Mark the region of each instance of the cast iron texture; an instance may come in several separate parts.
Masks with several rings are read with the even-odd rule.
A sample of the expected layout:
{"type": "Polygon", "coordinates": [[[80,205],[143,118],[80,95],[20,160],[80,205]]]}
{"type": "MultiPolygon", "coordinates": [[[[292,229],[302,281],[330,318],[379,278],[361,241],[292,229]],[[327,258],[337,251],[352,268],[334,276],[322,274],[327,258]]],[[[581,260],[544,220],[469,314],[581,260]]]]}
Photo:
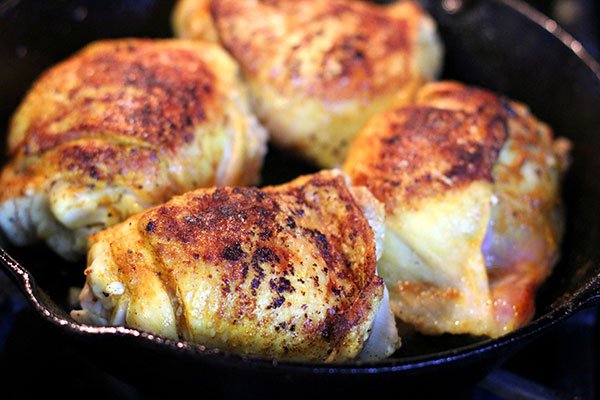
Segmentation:
{"type": "MultiPolygon", "coordinates": [[[[43,248],[27,249],[0,248],[0,261],[3,267],[16,281],[39,314],[84,354],[117,376],[153,394],[212,393],[228,396],[288,398],[386,394],[451,395],[475,382],[525,345],[583,307],[596,305],[600,298],[600,178],[597,173],[600,169],[600,68],[574,40],[554,23],[521,2],[510,0],[488,1],[422,1],[438,22],[446,48],[444,77],[491,89],[528,104],[536,115],[550,124],[558,135],[569,137],[574,144],[573,163],[564,188],[568,223],[561,261],[538,295],[536,317],[529,325],[496,340],[447,335],[433,338],[416,336],[406,340],[404,348],[387,360],[374,363],[321,364],[277,361],[236,355],[159,337],[124,327],[90,327],[77,324],[66,313],[66,294],[70,286],[80,287],[83,279],[80,265],[67,265],[43,248]]],[[[311,172],[311,166],[291,162],[289,156],[272,151],[265,165],[265,171],[277,171],[276,175],[266,174],[266,183],[282,182],[302,172],[311,172]]]]}

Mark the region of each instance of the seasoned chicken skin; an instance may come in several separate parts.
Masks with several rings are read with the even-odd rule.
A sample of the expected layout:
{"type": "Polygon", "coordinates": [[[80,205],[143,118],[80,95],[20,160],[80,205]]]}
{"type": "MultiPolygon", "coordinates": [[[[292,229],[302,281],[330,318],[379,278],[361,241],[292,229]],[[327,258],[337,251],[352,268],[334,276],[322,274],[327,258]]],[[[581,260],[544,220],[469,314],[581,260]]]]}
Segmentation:
{"type": "Polygon", "coordinates": [[[395,109],[374,117],[358,136],[345,164],[345,170],[356,185],[365,185],[386,206],[386,225],[384,253],[377,268],[388,286],[393,310],[398,318],[429,334],[464,333],[497,337],[525,324],[533,316],[535,291],[549,274],[558,256],[558,247],[563,231],[559,180],[566,168],[569,143],[563,139],[554,140],[551,129],[532,115],[526,106],[498,96],[488,91],[451,82],[429,83],[419,91],[412,105],[395,109]]]}
{"type": "Polygon", "coordinates": [[[275,144],[301,155],[324,167],[341,165],[354,137],[371,116],[412,95],[423,83],[436,77],[441,67],[442,47],[433,20],[413,1],[401,1],[385,7],[360,1],[344,0],[180,0],[173,14],[173,25],[177,36],[189,38],[219,39],[240,64],[251,91],[255,111],[269,130],[275,144]]]}
{"type": "Polygon", "coordinates": [[[15,244],[23,245],[42,239],[65,258],[73,259],[85,254],[87,234],[121,221],[132,214],[165,201],[172,196],[198,187],[256,183],[266,146],[266,132],[251,112],[245,87],[240,83],[237,64],[217,45],[197,41],[124,39],[97,42],[50,69],[37,80],[16,112],[11,122],[8,140],[8,151],[11,159],[0,174],[0,226],[15,244]]]}
{"type": "Polygon", "coordinates": [[[223,188],[201,189],[178,196],[163,205],[138,214],[118,225],[93,235],[89,252],[86,284],[80,297],[83,310],[71,312],[74,318],[92,324],[126,325],[175,339],[181,339],[238,353],[298,360],[331,361],[352,359],[359,355],[373,327],[381,331],[377,333],[378,345],[370,343],[367,358],[382,358],[392,353],[399,344],[392,312],[380,308],[384,295],[384,283],[376,274],[376,232],[383,219],[383,208],[365,188],[351,188],[340,171],[325,171],[314,175],[304,176],[281,186],[262,188],[223,188]],[[384,322],[382,326],[375,325],[376,313],[384,322]]]}

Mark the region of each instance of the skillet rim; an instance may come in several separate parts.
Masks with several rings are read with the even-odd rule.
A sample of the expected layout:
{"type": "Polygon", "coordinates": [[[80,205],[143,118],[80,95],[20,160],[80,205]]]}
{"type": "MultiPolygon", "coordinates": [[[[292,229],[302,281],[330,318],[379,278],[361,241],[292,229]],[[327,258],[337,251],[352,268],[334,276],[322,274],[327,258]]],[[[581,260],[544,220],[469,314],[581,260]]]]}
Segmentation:
{"type": "MultiPolygon", "coordinates": [[[[34,276],[8,253],[4,248],[0,246],[0,265],[16,283],[34,309],[47,321],[72,335],[87,338],[104,337],[133,338],[142,341],[139,346],[158,347],[200,361],[238,367],[251,366],[257,368],[276,368],[296,373],[307,373],[324,375],[339,374],[386,374],[410,371],[421,371],[435,368],[442,364],[453,364],[472,359],[481,354],[501,351],[512,344],[522,343],[536,337],[583,308],[593,306],[600,303],[600,275],[587,279],[570,297],[553,306],[561,297],[554,300],[548,311],[521,328],[495,339],[486,339],[451,349],[425,355],[393,358],[370,362],[318,363],[314,362],[278,360],[262,357],[241,355],[218,349],[207,349],[201,345],[169,339],[133,328],[118,326],[101,327],[79,324],[70,318],[61,316],[55,309],[60,309],[37,284],[34,276]]],[[[558,23],[521,0],[496,0],[548,32],[563,43],[596,77],[600,82],[600,65],[582,46],[580,42],[560,27],[558,23]]]]}

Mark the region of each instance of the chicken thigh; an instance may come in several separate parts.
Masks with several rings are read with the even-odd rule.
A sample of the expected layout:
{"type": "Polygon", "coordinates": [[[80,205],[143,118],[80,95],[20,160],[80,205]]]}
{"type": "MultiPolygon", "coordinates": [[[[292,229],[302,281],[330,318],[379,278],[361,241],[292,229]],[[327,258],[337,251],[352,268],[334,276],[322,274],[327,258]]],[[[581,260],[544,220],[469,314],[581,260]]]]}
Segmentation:
{"type": "Polygon", "coordinates": [[[465,333],[496,337],[516,329],[533,317],[535,291],[548,275],[557,259],[563,227],[560,187],[561,176],[567,167],[569,144],[565,139],[554,139],[551,129],[532,115],[526,106],[484,90],[451,82],[430,83],[419,91],[412,105],[396,108],[373,118],[358,136],[345,164],[345,169],[355,185],[365,185],[387,208],[384,254],[377,268],[389,288],[393,310],[398,318],[425,333],[465,333]]]}
{"type": "Polygon", "coordinates": [[[14,115],[9,132],[8,149],[11,159],[0,174],[0,224],[9,239],[20,246],[42,239],[64,258],[73,259],[85,254],[87,237],[90,233],[114,224],[143,209],[164,202],[172,196],[198,187],[256,183],[266,147],[266,132],[251,112],[245,87],[240,83],[237,64],[217,45],[197,41],[124,39],[97,42],[50,69],[37,80],[14,115]]]}
{"type": "Polygon", "coordinates": [[[181,0],[173,13],[173,23],[176,34],[181,37],[214,40],[218,38],[240,64],[251,92],[255,112],[268,129],[275,144],[302,156],[323,167],[333,167],[341,164],[354,137],[370,116],[412,95],[423,83],[436,77],[441,67],[442,47],[433,20],[413,1],[401,1],[385,7],[356,0],[181,0]]]}
{"type": "Polygon", "coordinates": [[[72,311],[73,317],[82,322],[105,325],[126,325],[175,339],[181,339],[238,353],[297,360],[336,361],[356,358],[375,359],[387,357],[399,346],[399,340],[393,317],[385,298],[383,280],[376,275],[376,239],[382,233],[383,207],[365,188],[352,188],[340,171],[325,171],[314,175],[304,176],[281,186],[262,188],[223,188],[201,189],[175,197],[165,204],[138,214],[118,225],[93,235],[88,259],[87,280],[80,297],[83,310],[72,311]]]}

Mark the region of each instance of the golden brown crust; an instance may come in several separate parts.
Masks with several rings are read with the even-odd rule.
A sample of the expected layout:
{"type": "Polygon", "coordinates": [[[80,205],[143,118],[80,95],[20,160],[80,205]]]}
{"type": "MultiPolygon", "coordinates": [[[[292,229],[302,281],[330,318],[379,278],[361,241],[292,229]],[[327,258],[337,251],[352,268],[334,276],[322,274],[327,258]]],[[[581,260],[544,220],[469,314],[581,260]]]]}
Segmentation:
{"type": "MultiPolygon", "coordinates": [[[[294,273],[289,263],[296,252],[281,245],[286,237],[302,235],[318,252],[330,271],[331,276],[354,281],[352,285],[341,290],[340,295],[354,297],[357,293],[353,285],[361,285],[372,278],[375,271],[374,237],[370,227],[347,189],[342,177],[331,180],[316,176],[306,186],[290,184],[291,188],[282,192],[275,188],[218,188],[205,194],[200,191],[185,196],[149,212],[140,219],[138,226],[149,242],[162,246],[166,242],[176,241],[180,244],[178,258],[230,266],[218,271],[223,282],[229,281],[233,286],[245,277],[237,275],[245,269],[267,261],[282,276],[294,273]],[[334,219],[328,218],[329,225],[325,228],[316,223],[320,217],[326,217],[331,210],[322,209],[324,194],[337,197],[325,200],[331,205],[340,202],[346,206],[337,210],[334,219]],[[307,198],[313,191],[321,188],[325,191],[314,199],[307,198]],[[357,260],[365,256],[364,263],[358,265],[357,260]],[[251,249],[243,250],[241,246],[250,244],[251,249]]],[[[255,285],[261,285],[264,277],[257,273],[255,285]]],[[[277,292],[294,291],[294,287],[287,287],[277,292]]],[[[328,282],[329,287],[334,287],[333,282],[328,282]]]]}
{"type": "Polygon", "coordinates": [[[316,175],[301,177],[281,187],[200,189],[174,198],[166,204],[137,215],[121,224],[92,236],[91,243],[109,243],[122,282],[137,282],[131,292],[143,293],[146,282],[142,275],[149,273],[159,277],[173,304],[173,309],[183,310],[177,316],[177,331],[186,338],[201,337],[207,333],[197,331],[190,315],[204,315],[212,321],[219,321],[231,336],[225,343],[218,335],[211,342],[216,345],[248,352],[292,358],[331,360],[352,358],[359,352],[383,294],[383,281],[375,275],[376,257],[374,234],[361,209],[352,196],[342,175],[338,173],[323,172],[316,175]],[[216,309],[204,310],[201,303],[193,310],[189,300],[193,293],[181,292],[187,282],[193,282],[193,287],[212,287],[216,309]],[[120,236],[126,226],[135,226],[135,247],[130,247],[120,236]],[[155,260],[151,266],[140,262],[149,251],[155,260]]]}
{"type": "Polygon", "coordinates": [[[454,82],[429,83],[418,91],[411,105],[394,109],[372,118],[355,140],[344,167],[354,184],[367,186],[386,207],[387,216],[386,247],[379,270],[390,287],[391,301],[397,316],[428,333],[476,333],[495,337],[511,331],[527,322],[533,315],[536,290],[548,275],[557,259],[563,224],[560,190],[561,177],[568,165],[568,141],[554,140],[552,130],[534,117],[526,106],[488,91],[454,82]]]}
{"type": "Polygon", "coordinates": [[[141,146],[131,146],[121,143],[115,143],[92,139],[75,140],[47,151],[40,157],[30,157],[25,161],[20,157],[11,160],[3,170],[0,180],[4,185],[0,193],[0,199],[4,200],[13,196],[25,196],[29,187],[51,186],[56,182],[77,182],[77,187],[93,190],[113,185],[125,185],[140,198],[151,203],[159,199],[165,199],[173,194],[172,182],[168,178],[168,168],[165,162],[159,158],[160,153],[156,148],[141,146]]]}
{"type": "Polygon", "coordinates": [[[433,20],[413,1],[402,1],[386,7],[356,0],[279,0],[275,1],[253,0],[181,0],[173,15],[174,28],[179,37],[212,38],[211,31],[216,30],[218,38],[240,64],[251,93],[255,112],[271,133],[271,139],[276,145],[294,152],[325,168],[340,167],[353,138],[370,116],[410,97],[423,83],[436,77],[441,68],[442,48],[433,20]]]}
{"type": "Polygon", "coordinates": [[[421,20],[423,11],[413,3],[407,3],[402,13],[391,14],[386,8],[365,2],[341,0],[326,1],[304,0],[250,1],[212,0],[212,12],[222,42],[241,64],[248,75],[255,77],[269,78],[270,83],[283,93],[291,90],[328,101],[348,99],[368,99],[380,93],[392,91],[405,85],[411,76],[411,65],[415,45],[413,36],[417,35],[416,27],[421,20]]]}
{"type": "Polygon", "coordinates": [[[357,137],[346,161],[346,169],[355,184],[367,186],[378,199],[386,204],[388,211],[393,210],[397,204],[418,204],[418,199],[436,195],[451,189],[459,188],[477,180],[492,181],[492,170],[508,134],[508,120],[516,115],[508,102],[484,90],[447,83],[425,85],[418,95],[414,105],[391,110],[374,117],[357,137]]]}
{"type": "Polygon", "coordinates": [[[115,42],[102,42],[90,45],[73,57],[52,68],[42,75],[28,96],[31,100],[25,100],[23,113],[29,112],[27,124],[19,120],[12,123],[9,151],[12,155],[22,150],[26,155],[38,154],[68,141],[85,137],[118,136],[160,147],[172,153],[179,147],[192,141],[194,127],[206,121],[207,116],[219,111],[216,77],[191,44],[179,45],[172,41],[157,42],[148,40],[131,39],[115,42]]]}
{"type": "Polygon", "coordinates": [[[72,258],[85,250],[85,239],[91,230],[111,225],[142,209],[165,201],[172,196],[198,187],[253,184],[257,183],[266,147],[266,133],[251,111],[247,90],[240,80],[238,66],[220,46],[204,42],[181,40],[124,39],[95,42],[61,63],[51,68],[36,81],[12,119],[9,135],[9,153],[12,159],[1,174],[0,207],[7,207],[0,224],[6,232],[24,231],[17,243],[23,245],[42,238],[65,257],[72,258]],[[29,209],[16,210],[12,203],[23,205],[35,197],[41,206],[34,218],[26,217],[33,212],[29,209]],[[53,239],[58,228],[62,233],[60,243],[53,239]],[[16,218],[12,214],[22,214],[27,218],[16,218]]]}

